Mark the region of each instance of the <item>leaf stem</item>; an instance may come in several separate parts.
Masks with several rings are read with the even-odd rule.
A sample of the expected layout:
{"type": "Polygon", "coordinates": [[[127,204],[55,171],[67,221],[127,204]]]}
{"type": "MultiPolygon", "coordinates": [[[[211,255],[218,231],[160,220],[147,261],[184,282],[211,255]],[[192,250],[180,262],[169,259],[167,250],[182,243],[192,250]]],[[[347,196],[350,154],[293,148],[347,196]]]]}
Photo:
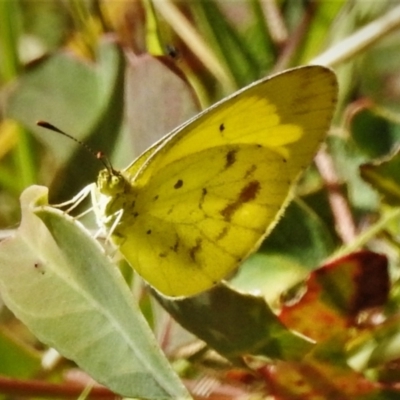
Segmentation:
{"type": "Polygon", "coordinates": [[[370,23],[353,34],[330,48],[325,52],[310,61],[310,64],[316,64],[334,67],[347,61],[348,61],[356,55],[362,52],[388,34],[394,31],[400,27],[400,6],[398,6],[386,12],[386,14],[370,23]]]}
{"type": "Polygon", "coordinates": [[[400,208],[396,208],[385,213],[376,223],[372,225],[366,230],[357,236],[353,242],[347,245],[340,248],[331,258],[332,259],[340,257],[360,249],[361,248],[372,239],[381,231],[386,227],[388,223],[400,217],[400,208]]]}

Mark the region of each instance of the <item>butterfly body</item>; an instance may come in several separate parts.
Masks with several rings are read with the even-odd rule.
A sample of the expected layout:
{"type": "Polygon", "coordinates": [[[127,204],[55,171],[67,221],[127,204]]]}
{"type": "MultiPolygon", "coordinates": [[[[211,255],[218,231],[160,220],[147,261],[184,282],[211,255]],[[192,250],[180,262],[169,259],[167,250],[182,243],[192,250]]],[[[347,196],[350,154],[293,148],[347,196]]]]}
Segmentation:
{"type": "Polygon", "coordinates": [[[211,107],[155,144],[127,168],[120,172],[105,170],[101,172],[93,198],[100,224],[111,232],[111,237],[129,263],[152,285],[166,295],[175,296],[194,295],[211,287],[229,274],[250,254],[255,251],[276,223],[290,196],[291,189],[300,172],[310,163],[329,125],[333,112],[337,89],[334,74],[326,68],[314,66],[299,68],[255,83],[211,107]]]}

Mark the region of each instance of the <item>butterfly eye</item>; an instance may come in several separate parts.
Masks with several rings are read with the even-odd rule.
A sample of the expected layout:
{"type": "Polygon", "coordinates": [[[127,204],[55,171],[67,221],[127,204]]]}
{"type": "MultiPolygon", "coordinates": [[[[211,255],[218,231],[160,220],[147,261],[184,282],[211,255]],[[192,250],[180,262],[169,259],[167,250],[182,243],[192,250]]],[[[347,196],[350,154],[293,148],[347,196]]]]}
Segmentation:
{"type": "Polygon", "coordinates": [[[111,175],[110,187],[115,188],[117,188],[123,181],[122,177],[118,175],[111,175]]]}
{"type": "Polygon", "coordinates": [[[105,195],[112,196],[124,192],[126,184],[124,177],[120,174],[114,171],[110,171],[109,169],[105,169],[100,172],[98,178],[97,184],[99,191],[105,195]]]}
{"type": "Polygon", "coordinates": [[[113,171],[108,177],[108,181],[107,186],[108,184],[108,189],[111,193],[115,194],[124,192],[125,184],[125,180],[122,175],[113,171]]]}

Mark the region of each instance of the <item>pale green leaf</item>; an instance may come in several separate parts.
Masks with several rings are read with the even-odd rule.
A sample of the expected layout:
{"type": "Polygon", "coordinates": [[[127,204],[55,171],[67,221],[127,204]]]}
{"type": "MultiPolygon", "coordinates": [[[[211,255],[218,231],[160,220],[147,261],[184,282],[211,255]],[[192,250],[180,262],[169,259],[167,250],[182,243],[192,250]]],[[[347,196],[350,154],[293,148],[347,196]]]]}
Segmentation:
{"type": "Polygon", "coordinates": [[[121,275],[104,254],[102,249],[76,221],[64,213],[47,205],[47,188],[35,186],[27,189],[22,196],[22,223],[15,236],[0,243],[0,289],[5,302],[18,318],[25,323],[38,338],[75,362],[95,379],[121,395],[151,399],[186,399],[190,397],[161,352],[147,324],[135,303],[121,275]]]}

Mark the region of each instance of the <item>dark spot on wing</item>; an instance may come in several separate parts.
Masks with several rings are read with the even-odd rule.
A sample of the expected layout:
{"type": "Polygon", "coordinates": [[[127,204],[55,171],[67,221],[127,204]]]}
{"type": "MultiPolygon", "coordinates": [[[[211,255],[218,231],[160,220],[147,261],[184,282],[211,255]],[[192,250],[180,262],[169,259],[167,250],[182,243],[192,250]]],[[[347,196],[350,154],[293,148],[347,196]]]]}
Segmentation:
{"type": "Polygon", "coordinates": [[[205,188],[202,189],[202,194],[199,201],[199,207],[201,210],[206,196],[208,193],[207,189],[205,188]]]}
{"type": "Polygon", "coordinates": [[[175,243],[171,248],[172,251],[177,252],[178,252],[179,248],[180,242],[179,238],[177,238],[175,243]]]}
{"type": "Polygon", "coordinates": [[[160,254],[159,252],[159,257],[162,258],[166,258],[167,257],[167,253],[165,252],[161,252],[160,254]]]}
{"type": "Polygon", "coordinates": [[[192,247],[189,251],[189,255],[193,262],[196,262],[196,255],[200,250],[201,252],[202,244],[202,239],[200,238],[199,237],[196,241],[196,245],[192,247]]]}
{"type": "Polygon", "coordinates": [[[232,217],[235,212],[240,208],[242,204],[247,203],[255,199],[257,195],[260,188],[260,182],[255,180],[248,183],[241,191],[237,199],[233,202],[227,205],[220,213],[224,218],[225,220],[229,221],[232,217]]]}
{"type": "Polygon", "coordinates": [[[135,218],[138,217],[139,213],[138,212],[134,212],[133,215],[135,218]]]}
{"type": "Polygon", "coordinates": [[[150,229],[145,233],[148,235],[150,235],[152,232],[152,230],[150,229]]]}
{"type": "Polygon", "coordinates": [[[180,179],[175,183],[174,188],[177,189],[181,188],[183,185],[183,181],[180,179]]]}
{"type": "Polygon", "coordinates": [[[226,225],[218,235],[216,238],[216,241],[219,241],[226,237],[226,236],[229,231],[229,227],[227,226],[226,225]]]}
{"type": "Polygon", "coordinates": [[[236,162],[236,156],[237,150],[230,150],[226,155],[226,160],[225,169],[229,168],[232,165],[236,162]]]}
{"type": "Polygon", "coordinates": [[[225,127],[223,123],[221,123],[219,127],[219,131],[222,132],[225,130],[225,127]]]}
{"type": "Polygon", "coordinates": [[[154,201],[158,200],[159,196],[160,195],[156,195],[153,199],[153,201],[154,201]]]}
{"type": "Polygon", "coordinates": [[[244,176],[244,179],[248,179],[252,177],[254,173],[257,169],[257,166],[255,165],[251,165],[249,169],[246,172],[244,176]]]}

